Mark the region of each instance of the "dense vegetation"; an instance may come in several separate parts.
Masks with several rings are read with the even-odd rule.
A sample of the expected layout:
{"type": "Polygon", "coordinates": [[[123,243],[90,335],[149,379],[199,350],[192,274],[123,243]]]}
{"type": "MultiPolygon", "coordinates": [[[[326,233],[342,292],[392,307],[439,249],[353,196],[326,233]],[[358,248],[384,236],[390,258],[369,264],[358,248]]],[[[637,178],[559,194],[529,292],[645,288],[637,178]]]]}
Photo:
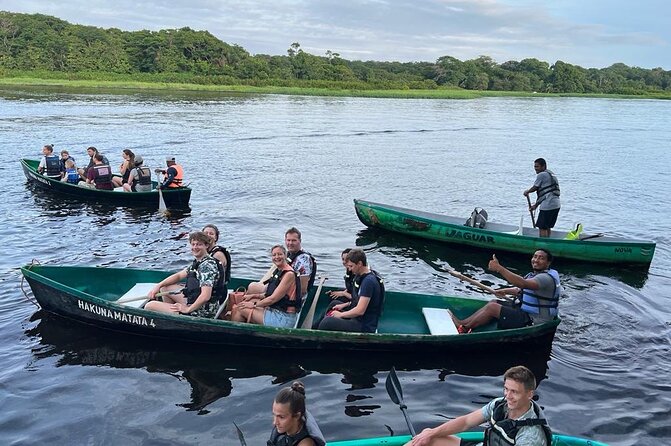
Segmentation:
{"type": "Polygon", "coordinates": [[[71,24],[58,18],[37,14],[20,14],[0,11],[0,76],[137,81],[205,84],[321,88],[356,90],[425,90],[451,88],[475,90],[567,93],[646,94],[671,92],[671,70],[634,68],[620,63],[601,69],[587,69],[560,61],[551,64],[532,58],[498,64],[487,55],[463,62],[451,56],[443,56],[435,62],[406,62],[347,61],[331,50],[323,56],[312,55],[302,50],[299,43],[292,43],[285,55],[251,55],[242,47],[225,43],[206,31],[196,31],[189,29],[132,32],[71,24]]]}

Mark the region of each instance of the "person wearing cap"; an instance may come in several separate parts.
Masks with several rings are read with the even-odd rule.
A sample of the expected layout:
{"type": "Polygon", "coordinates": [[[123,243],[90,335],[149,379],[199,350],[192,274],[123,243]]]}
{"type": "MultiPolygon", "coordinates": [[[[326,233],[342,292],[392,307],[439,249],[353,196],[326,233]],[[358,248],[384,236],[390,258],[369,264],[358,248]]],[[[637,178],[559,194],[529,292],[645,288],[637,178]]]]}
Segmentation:
{"type": "Polygon", "coordinates": [[[143,166],[143,158],[138,155],[134,157],[134,168],[130,171],[127,182],[122,185],[125,192],[147,192],[152,190],[151,171],[148,167],[143,166]]]}
{"type": "Polygon", "coordinates": [[[164,174],[164,179],[160,186],[161,189],[182,187],[183,183],[183,169],[180,165],[176,164],[175,157],[167,157],[166,160],[167,169],[164,170],[160,169],[156,169],[155,172],[164,174]]]}

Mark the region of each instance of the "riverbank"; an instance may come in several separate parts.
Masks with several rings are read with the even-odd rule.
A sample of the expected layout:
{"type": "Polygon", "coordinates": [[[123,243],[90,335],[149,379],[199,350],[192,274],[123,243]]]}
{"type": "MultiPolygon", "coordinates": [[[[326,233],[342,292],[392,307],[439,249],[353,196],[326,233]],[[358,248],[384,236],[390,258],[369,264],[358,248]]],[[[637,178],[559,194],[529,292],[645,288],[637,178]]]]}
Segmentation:
{"type": "Polygon", "coordinates": [[[191,83],[167,82],[152,82],[128,80],[103,80],[42,78],[36,77],[0,77],[0,88],[8,89],[28,87],[38,87],[66,89],[90,91],[97,94],[102,91],[113,92],[136,91],[141,90],[218,92],[227,93],[297,95],[314,96],[349,97],[426,99],[473,99],[485,97],[580,97],[642,99],[671,99],[671,92],[649,93],[638,95],[592,94],[562,93],[545,93],[513,91],[468,90],[449,88],[427,89],[384,89],[319,88],[313,87],[231,85],[208,85],[191,83]]]}

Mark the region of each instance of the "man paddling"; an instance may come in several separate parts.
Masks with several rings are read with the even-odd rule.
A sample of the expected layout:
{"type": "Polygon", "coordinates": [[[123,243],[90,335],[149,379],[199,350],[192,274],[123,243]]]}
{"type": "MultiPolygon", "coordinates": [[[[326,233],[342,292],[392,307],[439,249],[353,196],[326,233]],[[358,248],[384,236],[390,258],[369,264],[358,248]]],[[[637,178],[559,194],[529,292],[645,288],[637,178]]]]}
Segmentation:
{"type": "Polygon", "coordinates": [[[455,435],[488,421],[489,425],[484,434],[487,445],[547,446],[551,444],[551,433],[541,407],[532,400],[536,386],[536,379],[532,372],[524,366],[516,366],[507,370],[504,375],[504,396],[493,400],[483,407],[463,416],[458,417],[432,429],[425,429],[405,445],[407,446],[460,446],[473,445],[473,442],[463,440],[455,435]]]}
{"type": "Polygon", "coordinates": [[[164,181],[158,186],[162,189],[173,188],[177,188],[182,187],[183,183],[184,174],[182,166],[176,163],[175,157],[169,156],[166,160],[167,169],[155,169],[155,172],[160,173],[164,175],[164,181]]]}
{"type": "Polygon", "coordinates": [[[555,225],[561,205],[559,183],[554,173],[547,169],[547,164],[544,158],[539,158],[534,161],[534,169],[537,175],[536,179],[533,186],[522,193],[526,197],[533,192],[537,192],[537,199],[535,203],[528,208],[532,212],[538,207],[539,213],[536,225],[539,230],[539,237],[551,237],[551,230],[555,225]]]}
{"type": "Polygon", "coordinates": [[[499,274],[514,286],[496,290],[495,294],[500,297],[508,295],[515,296],[515,302],[502,302],[492,301],[488,303],[466,319],[460,320],[453,316],[453,320],[460,333],[468,333],[475,328],[486,324],[494,319],[498,319],[498,329],[520,328],[526,326],[545,322],[557,316],[558,312],[557,308],[561,289],[558,272],[550,267],[553,257],[551,253],[544,249],[537,249],[531,259],[532,272],[523,277],[510,271],[499,263],[494,254],[488,265],[488,269],[499,274]]]}

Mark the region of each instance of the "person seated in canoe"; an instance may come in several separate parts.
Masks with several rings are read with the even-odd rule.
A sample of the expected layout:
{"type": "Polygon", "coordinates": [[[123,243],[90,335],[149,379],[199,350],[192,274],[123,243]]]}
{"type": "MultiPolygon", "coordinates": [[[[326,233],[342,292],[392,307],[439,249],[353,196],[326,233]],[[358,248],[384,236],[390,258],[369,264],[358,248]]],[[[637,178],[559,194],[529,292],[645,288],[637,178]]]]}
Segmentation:
{"type": "Polygon", "coordinates": [[[43,156],[38,166],[38,173],[42,174],[52,179],[60,180],[62,175],[60,168],[60,160],[58,156],[53,154],[53,145],[49,144],[42,147],[43,156]]]}
{"type": "Polygon", "coordinates": [[[164,180],[158,187],[162,189],[173,188],[178,188],[183,186],[183,179],[184,175],[183,168],[175,162],[175,157],[169,156],[166,160],[167,169],[155,169],[155,173],[160,173],[164,175],[164,180]]]}
{"type": "Polygon", "coordinates": [[[143,157],[138,155],[133,157],[134,161],[134,166],[130,171],[127,179],[123,186],[124,191],[129,192],[150,192],[152,189],[151,170],[143,165],[143,157]]]}
{"type": "Polygon", "coordinates": [[[355,276],[347,267],[347,256],[351,249],[352,248],[347,248],[341,252],[341,260],[342,264],[345,268],[344,279],[345,285],[345,289],[336,291],[329,291],[328,294],[332,300],[327,307],[323,315],[315,320],[312,326],[313,329],[318,329],[319,325],[323,319],[324,316],[332,310],[335,305],[351,302],[355,276]]]}
{"type": "Polygon", "coordinates": [[[271,250],[272,261],[276,268],[271,277],[263,284],[256,282],[249,286],[243,301],[234,306],[234,310],[231,319],[238,322],[248,321],[252,323],[276,327],[293,328],[296,324],[302,301],[300,297],[300,281],[296,273],[287,262],[287,251],[282,245],[274,245],[271,250]]]}
{"type": "Polygon", "coordinates": [[[545,158],[539,158],[534,161],[534,169],[537,175],[536,179],[532,187],[524,191],[523,195],[527,197],[531,192],[537,192],[537,199],[535,203],[528,208],[532,212],[538,207],[539,213],[536,226],[539,230],[539,237],[550,237],[552,229],[556,223],[561,204],[560,201],[560,190],[558,181],[554,173],[547,169],[547,164],[545,158]]]}
{"type": "Polygon", "coordinates": [[[68,150],[62,150],[60,153],[60,169],[62,174],[64,174],[66,170],[66,168],[65,163],[69,160],[71,160],[76,167],[76,162],[74,158],[70,155],[68,150]]]}
{"type": "Polygon", "coordinates": [[[275,397],[272,405],[273,425],[270,438],[267,442],[267,446],[325,446],[325,439],[315,419],[306,409],[304,383],[295,380],[290,387],[286,387],[280,390],[275,397]]]}
{"type": "Polygon", "coordinates": [[[88,169],[86,182],[89,187],[95,187],[96,189],[107,190],[113,190],[112,175],[111,168],[108,164],[104,164],[104,158],[102,154],[98,153],[94,155],[94,166],[88,169]]]}
{"type": "Polygon", "coordinates": [[[219,271],[223,271],[223,275],[220,279],[221,285],[220,287],[215,287],[212,299],[213,303],[216,299],[220,304],[224,301],[228,293],[227,286],[230,279],[231,269],[231,258],[229,253],[226,248],[217,244],[219,239],[219,230],[217,226],[213,224],[208,224],[202,228],[202,232],[206,234],[210,237],[210,243],[208,247],[208,254],[218,261],[221,267],[219,271]]]}
{"type": "Polygon", "coordinates": [[[74,161],[71,159],[67,159],[65,163],[65,170],[63,174],[64,175],[61,181],[68,182],[66,183],[77,185],[81,180],[80,176],[76,169],[74,161]]]}
{"type": "Polygon", "coordinates": [[[462,440],[454,435],[477,426],[488,421],[488,427],[484,430],[485,444],[494,445],[538,446],[548,446],[552,444],[552,433],[542,409],[533,399],[536,386],[536,379],[532,372],[524,366],[513,366],[505,372],[503,385],[504,395],[491,401],[486,405],[467,414],[448,421],[433,429],[426,428],[404,446],[459,446],[483,444],[462,440]]]}
{"type": "Polygon", "coordinates": [[[291,227],[285,233],[285,244],[287,251],[288,262],[299,276],[301,284],[301,299],[305,300],[307,296],[309,289],[313,286],[317,270],[317,265],[314,256],[302,248],[302,233],[295,227],[291,227]]]}
{"type": "Polygon", "coordinates": [[[133,170],[135,166],[135,155],[133,151],[129,149],[122,149],[122,156],[123,160],[120,166],[119,171],[122,177],[114,176],[112,180],[115,188],[118,187],[123,187],[124,184],[127,183],[130,176],[131,170],[133,170]]]}
{"type": "MultiPolygon", "coordinates": [[[[79,168],[78,171],[82,179],[86,180],[88,175],[88,170],[95,165],[95,161],[94,156],[99,153],[98,148],[91,146],[87,148],[87,153],[90,158],[88,165],[84,168],[79,168]]],[[[108,159],[103,155],[103,164],[109,165],[108,159]]]]}
{"type": "Polygon", "coordinates": [[[519,328],[530,325],[542,323],[557,317],[559,298],[561,291],[560,279],[557,271],[550,268],[553,258],[552,254],[547,250],[542,248],[535,251],[531,259],[532,272],[523,277],[510,271],[499,263],[494,254],[488,265],[488,269],[499,274],[514,286],[495,290],[498,297],[515,296],[515,300],[511,302],[502,302],[492,301],[488,303],[466,319],[460,320],[453,316],[454,322],[460,333],[469,332],[479,326],[487,324],[494,319],[498,319],[498,329],[504,329],[519,328]]]}
{"type": "Polygon", "coordinates": [[[347,255],[346,267],[356,276],[354,282],[351,302],[347,302],[334,305],[332,309],[319,324],[318,329],[323,330],[357,332],[374,333],[377,329],[379,318],[382,312],[384,299],[384,284],[379,275],[368,267],[365,253],[362,249],[356,248],[351,250],[347,255]]]}
{"type": "Polygon", "coordinates": [[[219,280],[220,269],[215,259],[208,254],[207,250],[212,239],[203,232],[197,231],[189,234],[189,241],[194,260],[188,267],[164,279],[152,288],[147,295],[152,300],[146,304],[144,308],[151,311],[189,315],[203,317],[214,317],[215,306],[210,305],[213,289],[219,280]],[[163,295],[162,302],[154,300],[157,293],[182,289],[181,293],[170,295],[163,295]],[[179,283],[186,280],[186,286],[179,283]]]}

